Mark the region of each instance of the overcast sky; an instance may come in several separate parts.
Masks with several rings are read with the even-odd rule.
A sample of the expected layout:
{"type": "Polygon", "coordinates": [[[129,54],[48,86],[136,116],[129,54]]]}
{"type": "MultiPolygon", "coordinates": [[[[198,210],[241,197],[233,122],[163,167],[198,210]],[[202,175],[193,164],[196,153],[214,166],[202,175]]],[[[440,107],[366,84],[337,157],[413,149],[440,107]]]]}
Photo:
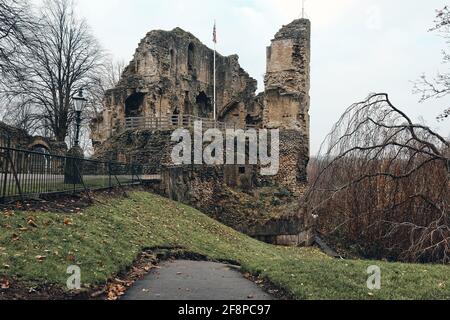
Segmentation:
{"type": "MultiPolygon", "coordinates": [[[[311,93],[312,143],[312,152],[316,153],[322,140],[345,109],[354,102],[361,101],[371,92],[388,92],[394,104],[404,109],[415,119],[422,117],[430,125],[446,136],[450,135],[449,122],[439,124],[435,119],[444,106],[448,106],[448,99],[419,104],[418,97],[413,95],[411,81],[417,79],[423,72],[433,75],[446,67],[441,64],[441,51],[445,45],[444,41],[435,34],[426,32],[432,25],[436,9],[443,7],[447,1],[438,0],[306,0],[306,15],[312,22],[312,89],[311,93]]],[[[85,17],[103,46],[117,59],[130,61],[139,41],[149,31],[156,29],[170,30],[177,26],[191,32],[207,45],[212,46],[213,19],[217,19],[218,49],[224,55],[239,54],[241,66],[259,81],[259,90],[263,90],[262,76],[265,71],[265,48],[281,26],[301,16],[301,0],[126,0],[77,0],[80,15],[85,17]]]]}

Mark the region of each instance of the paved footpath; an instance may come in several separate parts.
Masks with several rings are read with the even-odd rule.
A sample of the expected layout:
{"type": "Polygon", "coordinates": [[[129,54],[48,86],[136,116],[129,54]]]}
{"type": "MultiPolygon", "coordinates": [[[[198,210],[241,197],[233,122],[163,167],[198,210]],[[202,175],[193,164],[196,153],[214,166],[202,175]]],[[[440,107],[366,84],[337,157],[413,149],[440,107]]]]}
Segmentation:
{"type": "Polygon", "coordinates": [[[237,271],[224,264],[205,262],[199,262],[180,260],[178,261],[166,262],[161,265],[161,269],[155,269],[141,281],[136,282],[123,298],[123,300],[236,300],[272,300],[273,298],[252,282],[246,279],[237,271]]]}

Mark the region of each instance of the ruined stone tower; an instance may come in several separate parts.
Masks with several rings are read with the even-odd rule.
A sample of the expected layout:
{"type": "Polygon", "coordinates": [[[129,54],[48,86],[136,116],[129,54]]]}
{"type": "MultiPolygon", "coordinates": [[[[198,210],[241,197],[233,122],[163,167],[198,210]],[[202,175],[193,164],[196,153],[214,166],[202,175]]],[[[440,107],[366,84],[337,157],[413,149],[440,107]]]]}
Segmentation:
{"type": "Polygon", "coordinates": [[[309,20],[305,19],[298,19],[283,27],[275,36],[270,47],[267,48],[267,72],[265,78],[265,99],[264,122],[265,127],[293,130],[298,130],[308,136],[310,123],[309,114],[310,98],[309,94],[310,88],[310,54],[311,25],[309,20]]]}
{"type": "Polygon", "coordinates": [[[267,48],[267,70],[265,78],[265,85],[263,119],[264,127],[272,129],[280,129],[280,171],[276,179],[277,183],[288,186],[293,190],[300,194],[302,190],[301,185],[307,182],[307,167],[309,162],[310,138],[310,118],[309,114],[310,102],[310,71],[311,49],[310,45],[311,37],[311,22],[306,19],[298,19],[281,28],[272,41],[271,46],[267,48]]]}

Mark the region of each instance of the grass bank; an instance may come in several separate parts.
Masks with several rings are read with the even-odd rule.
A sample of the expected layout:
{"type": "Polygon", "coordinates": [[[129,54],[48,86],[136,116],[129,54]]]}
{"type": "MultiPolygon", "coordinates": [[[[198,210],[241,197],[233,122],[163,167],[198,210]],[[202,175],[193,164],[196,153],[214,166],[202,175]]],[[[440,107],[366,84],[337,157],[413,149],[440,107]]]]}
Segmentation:
{"type": "Polygon", "coordinates": [[[450,266],[413,265],[372,261],[336,261],[313,249],[275,247],[259,242],[224,226],[192,208],[145,192],[131,192],[129,198],[110,198],[106,196],[99,197],[96,205],[70,215],[54,213],[35,213],[16,211],[6,211],[0,214],[0,277],[32,286],[52,284],[64,288],[68,276],[66,272],[68,265],[78,264],[81,268],[83,286],[100,284],[131,265],[140,252],[146,248],[166,246],[180,246],[191,252],[208,256],[213,259],[237,261],[246,271],[264,276],[299,299],[450,299],[450,266]],[[378,291],[368,291],[366,284],[368,276],[365,270],[372,265],[378,265],[382,271],[382,289],[378,291]]]}

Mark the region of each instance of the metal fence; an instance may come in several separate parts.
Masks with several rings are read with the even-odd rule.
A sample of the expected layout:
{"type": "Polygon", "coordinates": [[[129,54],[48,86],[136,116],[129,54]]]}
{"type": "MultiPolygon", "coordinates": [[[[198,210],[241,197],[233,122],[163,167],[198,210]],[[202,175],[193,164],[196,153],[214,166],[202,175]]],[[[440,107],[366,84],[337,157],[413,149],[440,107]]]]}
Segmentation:
{"type": "Polygon", "coordinates": [[[143,175],[148,173],[144,167],[140,165],[125,164],[114,162],[107,162],[48,154],[32,151],[19,149],[12,146],[8,136],[0,134],[0,202],[29,197],[38,197],[45,194],[85,191],[112,188],[118,186],[139,184],[143,175]]]}

